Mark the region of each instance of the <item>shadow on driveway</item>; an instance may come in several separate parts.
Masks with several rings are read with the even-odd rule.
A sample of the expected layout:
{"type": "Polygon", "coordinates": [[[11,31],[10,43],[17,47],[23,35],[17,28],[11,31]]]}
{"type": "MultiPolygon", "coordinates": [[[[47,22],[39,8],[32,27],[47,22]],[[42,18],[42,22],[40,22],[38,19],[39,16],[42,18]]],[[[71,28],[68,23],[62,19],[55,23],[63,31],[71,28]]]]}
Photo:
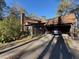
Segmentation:
{"type": "MultiPolygon", "coordinates": [[[[52,50],[51,50],[50,56],[49,56],[49,59],[73,59],[73,57],[72,54],[68,51],[68,49],[61,34],[61,35],[57,38],[57,41],[56,44],[54,46],[52,45],[52,50]]],[[[44,56],[46,55],[46,53],[47,53],[51,45],[53,39],[49,43],[45,49],[39,56],[37,59],[43,59],[44,56]]],[[[54,37],[53,37],[54,38],[54,37]]]]}
{"type": "Polygon", "coordinates": [[[51,45],[54,38],[54,35],[53,37],[44,50],[39,56],[37,59],[43,59],[44,55],[45,56],[49,49],[51,45]]]}

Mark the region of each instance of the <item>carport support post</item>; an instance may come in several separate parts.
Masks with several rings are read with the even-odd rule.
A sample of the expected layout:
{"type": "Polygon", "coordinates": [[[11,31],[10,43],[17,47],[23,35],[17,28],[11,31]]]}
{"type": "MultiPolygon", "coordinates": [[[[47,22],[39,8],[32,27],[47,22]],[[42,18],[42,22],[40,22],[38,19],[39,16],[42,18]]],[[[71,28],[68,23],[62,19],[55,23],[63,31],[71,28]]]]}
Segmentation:
{"type": "Polygon", "coordinates": [[[29,26],[29,29],[31,37],[33,37],[33,27],[31,26],[29,26]]]}

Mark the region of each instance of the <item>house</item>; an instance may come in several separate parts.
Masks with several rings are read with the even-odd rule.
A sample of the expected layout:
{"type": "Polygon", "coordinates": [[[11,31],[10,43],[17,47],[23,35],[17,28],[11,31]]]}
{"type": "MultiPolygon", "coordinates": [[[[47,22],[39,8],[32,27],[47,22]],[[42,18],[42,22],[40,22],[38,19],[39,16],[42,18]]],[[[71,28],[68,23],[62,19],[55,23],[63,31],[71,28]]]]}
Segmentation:
{"type": "Polygon", "coordinates": [[[21,29],[22,31],[30,32],[31,35],[33,35],[34,33],[38,33],[39,34],[39,33],[44,33],[45,32],[45,27],[47,26],[49,28],[46,28],[50,30],[52,28],[52,29],[55,29],[55,27],[58,28],[59,30],[62,30],[63,32],[66,32],[67,31],[68,33],[69,29],[72,31],[74,29],[74,26],[73,25],[75,24],[76,21],[75,20],[76,18],[75,18],[75,15],[72,13],[71,14],[67,14],[63,16],[60,16],[60,17],[55,17],[55,18],[49,19],[47,21],[42,19],[40,19],[38,20],[37,18],[35,19],[35,18],[26,17],[24,13],[21,14],[21,25],[22,25],[22,28],[21,29]],[[68,27],[66,28],[66,27],[68,27]],[[68,28],[68,29],[67,29],[68,28]],[[71,29],[70,28],[71,28],[71,29]]]}
{"type": "MultiPolygon", "coordinates": [[[[61,20],[62,18],[61,22],[67,24],[73,24],[77,21],[74,20],[76,19],[74,14],[68,14],[64,16],[61,16],[61,20]]],[[[54,24],[58,24],[58,17],[54,17],[56,18],[48,19],[48,23],[47,24],[49,25],[54,24]]]]}
{"type": "Polygon", "coordinates": [[[54,30],[55,28],[59,28],[57,29],[63,32],[63,33],[68,32],[69,32],[69,29],[71,32],[74,28],[73,24],[74,25],[76,21],[75,18],[76,20],[76,18],[74,14],[65,14],[67,15],[57,17],[50,19],[49,18],[47,24],[48,30],[54,30]],[[71,28],[71,29],[70,30],[70,28],[71,28]]]}
{"type": "Polygon", "coordinates": [[[47,21],[40,19],[42,20],[35,19],[28,17],[27,18],[23,12],[21,15],[21,23],[22,27],[21,25],[21,31],[25,31],[30,33],[30,35],[42,33],[44,33],[44,25],[46,22],[47,21]]]}

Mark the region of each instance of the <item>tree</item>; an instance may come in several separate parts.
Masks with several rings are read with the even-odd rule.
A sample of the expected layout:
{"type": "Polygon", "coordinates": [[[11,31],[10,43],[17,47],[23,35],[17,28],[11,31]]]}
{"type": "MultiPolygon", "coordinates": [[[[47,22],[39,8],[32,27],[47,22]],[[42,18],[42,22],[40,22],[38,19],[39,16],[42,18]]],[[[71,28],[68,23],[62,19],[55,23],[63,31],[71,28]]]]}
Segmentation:
{"type": "Polygon", "coordinates": [[[13,8],[10,8],[9,13],[10,14],[6,17],[5,17],[3,21],[0,21],[0,42],[4,43],[5,42],[9,42],[13,40],[17,40],[15,39],[18,38],[20,33],[21,25],[20,24],[20,20],[16,20],[18,19],[17,16],[19,15],[17,9],[13,8]]]}
{"type": "Polygon", "coordinates": [[[70,0],[61,0],[61,2],[58,7],[57,14],[60,15],[65,15],[70,5],[70,0]]]}
{"type": "Polygon", "coordinates": [[[31,13],[27,16],[30,18],[35,18],[36,17],[35,13],[31,13]]]}
{"type": "Polygon", "coordinates": [[[5,0],[0,0],[0,20],[2,20],[3,16],[3,11],[6,6],[5,0]]]}
{"type": "MultiPolygon", "coordinates": [[[[66,13],[70,13],[70,11],[76,8],[78,9],[79,5],[79,0],[61,0],[61,1],[58,7],[57,14],[60,15],[65,15],[66,13]]],[[[78,10],[77,9],[77,11],[78,11],[78,10]]]]}
{"type": "Polygon", "coordinates": [[[11,15],[10,17],[5,19],[2,21],[0,21],[0,40],[3,44],[3,42],[8,42],[13,40],[17,40],[15,39],[19,36],[20,32],[20,28],[21,30],[20,26],[21,28],[19,20],[17,20],[17,18],[13,15],[14,16],[11,15]]]}
{"type": "Polygon", "coordinates": [[[75,5],[75,7],[74,8],[70,8],[72,9],[68,12],[70,13],[74,13],[76,17],[75,21],[76,19],[75,28],[75,29],[79,29],[79,5],[75,5]]]}

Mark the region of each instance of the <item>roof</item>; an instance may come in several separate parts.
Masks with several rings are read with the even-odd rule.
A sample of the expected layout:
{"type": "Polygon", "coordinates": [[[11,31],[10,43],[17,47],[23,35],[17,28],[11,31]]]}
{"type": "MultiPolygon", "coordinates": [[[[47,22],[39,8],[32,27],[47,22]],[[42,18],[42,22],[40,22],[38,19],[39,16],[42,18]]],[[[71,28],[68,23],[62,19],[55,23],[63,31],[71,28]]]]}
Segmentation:
{"type": "MultiPolygon", "coordinates": [[[[40,23],[46,25],[58,24],[59,20],[59,17],[57,17],[50,19],[47,21],[43,19],[37,20],[38,19],[33,19],[32,17],[32,19],[29,17],[25,17],[24,24],[29,23],[33,24],[36,23],[40,23]]],[[[74,24],[75,23],[75,19],[76,19],[75,15],[73,13],[71,14],[66,14],[65,16],[61,16],[61,19],[62,23],[63,23],[66,24],[64,23],[69,24],[74,24]]]]}
{"type": "Polygon", "coordinates": [[[66,23],[73,23],[71,24],[75,23],[75,20],[76,18],[74,14],[68,14],[66,15],[61,17],[63,22],[66,23]]]}
{"type": "MultiPolygon", "coordinates": [[[[66,14],[65,16],[61,16],[61,19],[62,23],[70,24],[74,24],[75,22],[76,17],[75,16],[74,14],[66,14]]],[[[54,17],[56,18],[49,19],[47,23],[49,25],[54,24],[58,24],[58,17],[54,17]]]]}
{"type": "Polygon", "coordinates": [[[46,23],[46,20],[40,19],[42,20],[32,19],[28,17],[25,17],[24,23],[26,24],[27,23],[35,24],[39,23],[43,24],[46,23]]]}

